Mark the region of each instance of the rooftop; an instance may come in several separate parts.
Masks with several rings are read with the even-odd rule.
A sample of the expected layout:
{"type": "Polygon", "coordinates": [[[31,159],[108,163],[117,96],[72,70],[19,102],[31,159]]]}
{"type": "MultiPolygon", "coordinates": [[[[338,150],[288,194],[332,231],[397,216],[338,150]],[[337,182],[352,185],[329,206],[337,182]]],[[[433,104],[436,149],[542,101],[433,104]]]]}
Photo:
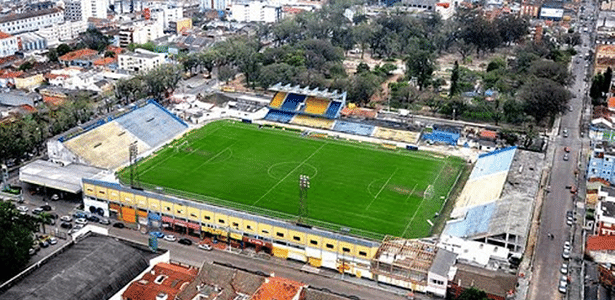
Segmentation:
{"type": "Polygon", "coordinates": [[[439,249],[434,259],[429,271],[438,275],[445,277],[447,276],[451,267],[455,264],[457,255],[454,252],[443,249],[439,249]]]}
{"type": "Polygon", "coordinates": [[[0,297],[4,300],[46,300],[69,299],[91,300],[107,299],[111,297],[138,275],[149,267],[149,261],[161,254],[155,254],[143,247],[130,244],[116,238],[90,233],[67,246],[66,250],[42,264],[2,293],[0,291],[0,297]]]}
{"type": "Polygon", "coordinates": [[[290,300],[297,299],[297,297],[307,285],[292,280],[279,277],[267,277],[265,281],[259,288],[252,296],[249,300],[268,300],[272,299],[279,300],[290,300]]]}
{"type": "Polygon", "coordinates": [[[78,50],[72,51],[63,55],[59,57],[59,60],[64,61],[70,61],[83,58],[94,56],[98,54],[99,53],[95,50],[89,49],[82,49],[78,50]]]}
{"type": "Polygon", "coordinates": [[[12,35],[5,33],[0,31],[0,39],[4,39],[7,38],[12,37],[12,35]]]}
{"type": "Polygon", "coordinates": [[[89,178],[103,171],[104,170],[98,168],[76,164],[70,164],[64,167],[48,161],[42,160],[36,160],[20,168],[19,173],[19,177],[20,181],[41,185],[72,193],[77,193],[81,191],[81,178],[89,178]]]}
{"type": "Polygon", "coordinates": [[[504,298],[515,290],[517,279],[515,275],[485,269],[464,264],[457,264],[457,271],[453,280],[452,283],[465,288],[474,287],[484,291],[488,294],[499,296],[504,298]]]}
{"type": "Polygon", "coordinates": [[[168,299],[175,299],[175,296],[185,288],[187,284],[193,281],[198,273],[196,268],[183,266],[174,264],[160,263],[153,267],[151,271],[146,273],[138,280],[131,283],[121,296],[125,299],[142,300],[156,299],[156,296],[164,294],[168,296],[168,299]]]}
{"type": "Polygon", "coordinates": [[[588,236],[586,244],[586,250],[589,251],[614,251],[615,249],[615,236],[588,236]]]}
{"type": "Polygon", "coordinates": [[[265,277],[240,270],[208,262],[204,262],[195,279],[189,284],[177,295],[176,299],[185,300],[191,300],[198,294],[209,296],[212,292],[217,295],[217,300],[233,300],[240,294],[247,295],[251,295],[256,292],[261,285],[265,281],[265,277]]]}
{"type": "Polygon", "coordinates": [[[61,13],[63,10],[59,8],[50,8],[52,9],[47,9],[32,11],[20,14],[14,14],[2,17],[0,17],[0,23],[2,23],[31,18],[56,13],[61,13]]]}
{"type": "Polygon", "coordinates": [[[601,212],[597,212],[600,214],[605,217],[615,217],[615,204],[614,202],[606,201],[602,201],[601,200],[600,205],[601,212]]]}

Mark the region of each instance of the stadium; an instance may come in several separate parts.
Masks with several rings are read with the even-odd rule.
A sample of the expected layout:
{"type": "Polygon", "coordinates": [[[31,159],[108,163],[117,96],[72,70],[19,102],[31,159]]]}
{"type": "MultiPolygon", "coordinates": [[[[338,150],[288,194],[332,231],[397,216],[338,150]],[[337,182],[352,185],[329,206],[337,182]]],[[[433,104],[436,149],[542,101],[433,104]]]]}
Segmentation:
{"type": "MultiPolygon", "coordinates": [[[[411,239],[431,237],[434,222],[444,222],[437,217],[450,199],[452,191],[464,185],[463,172],[468,164],[462,158],[417,149],[419,132],[340,119],[340,112],[346,105],[346,93],[279,85],[270,88],[274,95],[259,119],[222,118],[199,124],[195,129],[153,101],[140,102],[128,110],[83,126],[48,141],[49,161],[65,166],[86,165],[92,167],[81,180],[85,210],[119,220],[143,232],[164,229],[265,252],[275,256],[304,262],[311,267],[322,267],[405,287],[417,291],[428,291],[428,274],[433,262],[438,260],[435,244],[411,239]],[[425,260],[419,265],[412,263],[401,266],[407,273],[392,270],[396,259],[404,259],[403,265],[414,259],[425,260]],[[393,255],[393,248],[405,255],[393,255]]],[[[39,184],[43,180],[35,175],[47,166],[39,165],[22,171],[24,181],[39,184]]],[[[63,187],[50,181],[43,184],[59,189],[63,187]]]]}

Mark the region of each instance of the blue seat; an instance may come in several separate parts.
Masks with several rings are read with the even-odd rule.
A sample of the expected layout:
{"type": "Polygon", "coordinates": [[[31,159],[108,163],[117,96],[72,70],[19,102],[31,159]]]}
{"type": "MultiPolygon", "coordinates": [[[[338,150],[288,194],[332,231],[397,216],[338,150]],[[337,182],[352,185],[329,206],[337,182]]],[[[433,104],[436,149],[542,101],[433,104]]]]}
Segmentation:
{"type": "Polygon", "coordinates": [[[333,130],[357,135],[370,136],[373,132],[375,130],[375,126],[357,123],[342,121],[337,121],[334,126],[333,130]]]}
{"type": "Polygon", "coordinates": [[[342,102],[332,101],[327,110],[325,114],[327,118],[336,118],[341,108],[341,107],[342,102]]]}
{"type": "Polygon", "coordinates": [[[151,147],[156,147],[173,138],[187,128],[187,125],[167,110],[160,106],[153,103],[150,103],[142,107],[134,110],[116,119],[117,122],[128,131],[147,144],[151,147]]]}
{"type": "Polygon", "coordinates": [[[275,122],[285,123],[289,123],[294,116],[296,114],[292,113],[275,110],[270,110],[267,114],[264,119],[275,122]]]}
{"type": "Polygon", "coordinates": [[[292,93],[289,93],[281,107],[282,110],[287,111],[296,111],[300,103],[301,104],[306,99],[306,95],[300,95],[292,93]]]}

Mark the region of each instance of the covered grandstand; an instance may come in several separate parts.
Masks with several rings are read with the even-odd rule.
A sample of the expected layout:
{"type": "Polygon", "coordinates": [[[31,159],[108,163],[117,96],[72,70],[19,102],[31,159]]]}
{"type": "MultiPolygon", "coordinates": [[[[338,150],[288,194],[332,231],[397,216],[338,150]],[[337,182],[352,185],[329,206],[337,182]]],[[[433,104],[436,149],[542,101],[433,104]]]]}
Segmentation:
{"type": "Polygon", "coordinates": [[[295,115],[302,115],[311,116],[316,123],[321,118],[324,125],[328,119],[334,119],[338,117],[346,101],[346,92],[340,93],[336,90],[330,93],[328,89],[320,90],[318,88],[312,89],[308,87],[301,88],[300,86],[283,85],[279,83],[268,89],[276,93],[269,104],[270,112],[265,116],[265,120],[284,123],[289,123],[295,115]]]}
{"type": "Polygon", "coordinates": [[[74,134],[68,134],[51,139],[47,142],[50,161],[66,164],[74,162],[106,169],[115,169],[125,164],[129,161],[128,149],[130,144],[136,143],[139,155],[153,150],[183,133],[188,128],[187,124],[154,101],[148,101],[135,106],[130,110],[116,118],[109,116],[99,119],[92,124],[76,130],[74,134]]]}
{"type": "Polygon", "coordinates": [[[512,252],[520,253],[524,251],[534,204],[535,197],[538,191],[542,170],[543,154],[518,150],[515,146],[480,155],[467,183],[456,203],[451,216],[444,230],[444,234],[487,243],[508,248],[512,252]]]}

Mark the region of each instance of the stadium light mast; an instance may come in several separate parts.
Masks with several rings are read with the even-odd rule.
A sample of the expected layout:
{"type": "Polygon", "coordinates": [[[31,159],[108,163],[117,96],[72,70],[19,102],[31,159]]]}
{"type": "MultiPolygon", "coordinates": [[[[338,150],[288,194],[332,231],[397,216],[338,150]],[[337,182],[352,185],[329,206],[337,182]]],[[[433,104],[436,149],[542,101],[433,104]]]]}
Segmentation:
{"type": "Polygon", "coordinates": [[[307,190],[309,189],[310,185],[310,177],[307,175],[300,175],[299,180],[299,194],[300,198],[299,201],[299,222],[300,224],[303,220],[303,219],[308,217],[307,198],[307,190]]]}

